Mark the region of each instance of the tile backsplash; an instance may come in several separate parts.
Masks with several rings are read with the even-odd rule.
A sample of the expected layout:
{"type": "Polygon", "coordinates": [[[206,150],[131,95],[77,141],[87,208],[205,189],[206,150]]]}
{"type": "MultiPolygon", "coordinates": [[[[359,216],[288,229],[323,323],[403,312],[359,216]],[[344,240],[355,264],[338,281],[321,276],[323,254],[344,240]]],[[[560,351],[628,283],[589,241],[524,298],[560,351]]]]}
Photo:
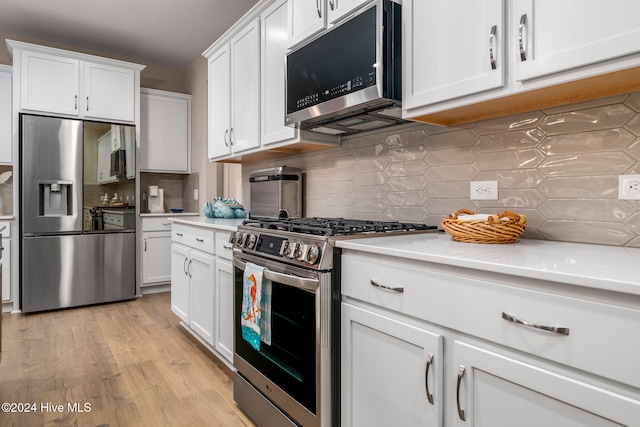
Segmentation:
{"type": "Polygon", "coordinates": [[[524,237],[551,240],[640,247],[640,201],[618,200],[618,174],[640,174],[640,92],[495,119],[449,128],[428,125],[418,125],[398,131],[348,138],[338,148],[245,165],[242,170],[244,203],[250,207],[248,179],[251,170],[282,165],[302,168],[304,178],[304,216],[337,216],[351,218],[406,220],[437,224],[445,217],[461,208],[487,213],[495,213],[510,209],[527,217],[527,227],[524,237]],[[474,201],[469,199],[469,181],[498,180],[499,199],[495,201],[474,201]]]}

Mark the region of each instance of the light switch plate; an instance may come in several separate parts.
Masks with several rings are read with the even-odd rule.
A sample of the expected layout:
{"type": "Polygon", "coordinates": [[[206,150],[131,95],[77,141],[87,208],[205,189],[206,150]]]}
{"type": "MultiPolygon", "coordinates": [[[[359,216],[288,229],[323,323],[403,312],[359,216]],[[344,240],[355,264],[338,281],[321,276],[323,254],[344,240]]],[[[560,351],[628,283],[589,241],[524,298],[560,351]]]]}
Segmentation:
{"type": "Polygon", "coordinates": [[[199,198],[199,191],[198,189],[194,189],[193,194],[193,198],[194,200],[198,200],[199,198]]]}

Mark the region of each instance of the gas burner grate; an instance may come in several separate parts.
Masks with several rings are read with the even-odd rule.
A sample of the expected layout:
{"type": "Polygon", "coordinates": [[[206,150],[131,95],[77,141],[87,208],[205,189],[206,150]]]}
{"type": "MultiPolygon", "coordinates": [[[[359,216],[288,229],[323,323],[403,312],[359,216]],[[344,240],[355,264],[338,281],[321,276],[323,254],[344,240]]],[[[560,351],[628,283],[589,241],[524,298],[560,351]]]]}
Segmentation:
{"type": "Polygon", "coordinates": [[[324,236],[330,236],[383,233],[390,232],[416,231],[425,230],[434,230],[438,227],[430,226],[420,223],[411,223],[391,221],[380,221],[334,218],[308,217],[310,218],[280,219],[256,218],[245,220],[242,224],[256,226],[261,228],[284,231],[324,236]]]}

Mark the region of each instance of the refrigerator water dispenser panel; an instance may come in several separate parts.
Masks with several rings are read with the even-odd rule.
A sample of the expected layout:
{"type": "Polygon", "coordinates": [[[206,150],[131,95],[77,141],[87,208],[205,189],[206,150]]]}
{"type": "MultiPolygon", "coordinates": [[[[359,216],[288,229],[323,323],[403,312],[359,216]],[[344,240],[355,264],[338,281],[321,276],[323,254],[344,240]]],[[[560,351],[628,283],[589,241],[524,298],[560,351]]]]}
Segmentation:
{"type": "Polygon", "coordinates": [[[45,181],[39,180],[39,216],[69,216],[73,215],[72,197],[70,197],[72,193],[72,181],[45,181]]]}

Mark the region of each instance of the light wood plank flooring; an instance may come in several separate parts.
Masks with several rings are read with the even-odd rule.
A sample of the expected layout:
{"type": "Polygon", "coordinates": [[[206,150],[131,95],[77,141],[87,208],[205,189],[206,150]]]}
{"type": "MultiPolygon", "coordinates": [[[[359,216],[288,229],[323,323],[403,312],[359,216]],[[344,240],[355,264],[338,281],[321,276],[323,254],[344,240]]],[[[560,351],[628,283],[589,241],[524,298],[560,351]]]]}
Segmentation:
{"type": "Polygon", "coordinates": [[[37,413],[14,413],[0,412],[0,426],[244,426],[255,426],[233,402],[231,373],[180,327],[178,318],[170,312],[170,293],[159,293],[125,302],[27,315],[3,314],[3,353],[0,365],[0,403],[7,402],[36,404],[37,413]],[[83,409],[85,403],[90,404],[90,411],[70,411],[68,405],[76,403],[83,409]],[[63,405],[63,410],[54,412],[57,405],[63,405]]]}

